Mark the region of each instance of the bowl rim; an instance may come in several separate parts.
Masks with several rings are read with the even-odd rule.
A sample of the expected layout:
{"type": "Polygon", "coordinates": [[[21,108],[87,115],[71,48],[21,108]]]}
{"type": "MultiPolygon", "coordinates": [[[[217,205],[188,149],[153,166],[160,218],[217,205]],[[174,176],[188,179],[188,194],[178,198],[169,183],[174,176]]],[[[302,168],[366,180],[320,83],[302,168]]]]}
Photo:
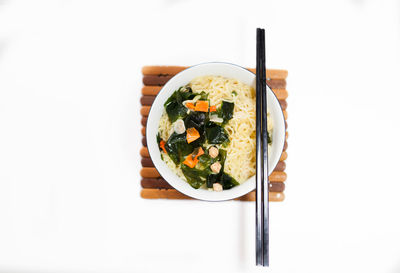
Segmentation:
{"type": "MultiPolygon", "coordinates": [[[[199,200],[213,202],[225,201],[232,200],[239,197],[243,196],[252,191],[255,190],[255,176],[256,175],[252,176],[235,188],[242,186],[245,184],[250,184],[254,178],[253,186],[241,193],[233,195],[227,198],[213,198],[209,199],[202,196],[194,196],[189,193],[182,191],[180,187],[176,187],[176,183],[172,183],[163,176],[162,175],[159,166],[157,166],[157,160],[154,160],[156,155],[151,153],[149,146],[149,128],[153,126],[146,125],[146,139],[149,155],[154,165],[154,168],[159,172],[161,177],[167,181],[174,189],[189,197],[199,200]]],[[[155,102],[158,96],[167,90],[165,88],[169,82],[175,78],[179,78],[180,74],[187,73],[187,71],[199,66],[216,64],[217,65],[226,65],[241,69],[252,74],[255,77],[255,73],[242,66],[232,63],[228,62],[212,61],[209,62],[205,62],[193,65],[181,71],[176,74],[164,85],[162,87],[155,97],[154,101],[150,107],[147,122],[149,121],[153,111],[155,107],[155,102]]],[[[280,115],[283,120],[283,138],[285,138],[286,124],[282,108],[277,97],[267,83],[267,92],[273,96],[279,107],[279,111],[280,115]]],[[[278,157],[279,159],[283,152],[283,148],[285,140],[283,140],[281,147],[277,147],[281,151],[276,153],[278,153],[278,157]]],[[[174,173],[175,180],[179,181],[189,184],[174,173]]],[[[279,162],[278,158],[272,169],[269,169],[269,176],[273,170],[279,162]]],[[[172,172],[172,171],[167,165],[166,167],[172,172]]],[[[231,191],[229,190],[224,190],[223,192],[231,191]]],[[[158,121],[156,126],[158,127],[159,121],[158,121]]],[[[162,159],[160,160],[165,163],[162,159]]],[[[220,75],[224,77],[226,76],[220,75]]]]}

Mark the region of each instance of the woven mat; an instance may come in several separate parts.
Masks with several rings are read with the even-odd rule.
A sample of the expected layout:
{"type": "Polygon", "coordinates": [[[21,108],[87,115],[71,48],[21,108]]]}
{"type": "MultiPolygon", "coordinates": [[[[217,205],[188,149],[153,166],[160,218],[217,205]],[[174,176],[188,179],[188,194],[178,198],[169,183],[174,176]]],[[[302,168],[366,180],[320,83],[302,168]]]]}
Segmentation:
{"type": "MultiPolygon", "coordinates": [[[[140,172],[142,189],[141,192],[141,197],[147,199],[193,199],[176,190],[162,178],[154,166],[148,153],[146,139],[145,135],[146,131],[147,117],[155,97],[161,89],[164,84],[176,74],[188,67],[181,66],[145,66],[142,68],[143,80],[142,95],[140,99],[141,107],[140,112],[142,116],[141,124],[143,126],[141,130],[142,136],[142,147],[140,151],[142,168],[140,172]]],[[[282,155],[279,162],[274,170],[269,177],[270,181],[269,196],[269,201],[283,201],[285,197],[284,193],[285,187],[285,183],[287,176],[285,172],[286,166],[285,161],[287,157],[287,140],[285,143],[282,155]]],[[[287,104],[286,99],[288,95],[286,88],[286,80],[288,73],[286,70],[267,70],[267,83],[275,94],[280,102],[284,115],[287,129],[287,104]]],[[[240,201],[255,201],[255,190],[245,195],[236,199],[240,201]]],[[[255,69],[249,69],[250,71],[255,72],[255,69]]],[[[286,131],[286,140],[289,134],[286,131]]]]}

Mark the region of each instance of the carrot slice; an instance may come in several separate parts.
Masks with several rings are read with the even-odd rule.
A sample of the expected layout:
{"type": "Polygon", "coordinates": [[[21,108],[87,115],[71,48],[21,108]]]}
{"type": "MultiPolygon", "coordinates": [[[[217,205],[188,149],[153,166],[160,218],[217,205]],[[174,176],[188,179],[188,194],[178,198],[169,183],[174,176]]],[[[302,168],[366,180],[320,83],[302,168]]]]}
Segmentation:
{"type": "Polygon", "coordinates": [[[165,148],[165,146],[166,142],[163,140],[161,140],[160,143],[160,147],[166,154],[167,152],[165,148]]]}
{"type": "Polygon", "coordinates": [[[216,106],[210,106],[210,112],[216,112],[217,110],[216,106]]]}
{"type": "Polygon", "coordinates": [[[194,141],[200,137],[200,135],[198,131],[194,128],[193,127],[188,129],[187,130],[187,142],[190,143],[194,141]]]}
{"type": "Polygon", "coordinates": [[[192,158],[192,154],[191,154],[189,155],[185,158],[185,159],[183,163],[184,164],[191,168],[194,168],[198,162],[199,160],[197,158],[195,159],[192,158]]]}
{"type": "Polygon", "coordinates": [[[195,105],[193,103],[189,102],[187,104],[186,102],[186,107],[192,110],[195,110],[195,105]]]}
{"type": "Polygon", "coordinates": [[[205,112],[208,112],[209,108],[209,102],[207,101],[198,101],[196,102],[195,111],[205,112]]]}
{"type": "Polygon", "coordinates": [[[198,162],[199,161],[198,158],[199,156],[204,154],[204,150],[200,147],[197,153],[198,154],[194,156],[194,154],[193,153],[188,155],[185,159],[183,163],[184,164],[191,168],[194,168],[198,162]]]}
{"type": "Polygon", "coordinates": [[[199,150],[195,158],[197,158],[205,153],[204,152],[204,151],[201,146],[200,148],[199,146],[199,150]]]}

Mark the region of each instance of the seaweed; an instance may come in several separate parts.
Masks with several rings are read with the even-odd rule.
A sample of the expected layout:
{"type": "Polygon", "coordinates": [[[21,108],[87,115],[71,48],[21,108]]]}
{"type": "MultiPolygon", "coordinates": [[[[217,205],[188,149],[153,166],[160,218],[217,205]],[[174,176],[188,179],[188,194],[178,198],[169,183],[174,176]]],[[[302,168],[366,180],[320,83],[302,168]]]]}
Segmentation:
{"type": "Polygon", "coordinates": [[[208,143],[213,144],[223,144],[225,147],[229,142],[229,138],[228,134],[224,128],[220,126],[213,122],[207,122],[206,126],[205,127],[205,133],[208,143]]]}
{"type": "Polygon", "coordinates": [[[184,121],[185,123],[185,127],[188,128],[194,127],[201,135],[204,131],[204,127],[207,116],[206,113],[202,112],[198,112],[192,111],[187,116],[184,121]]]}
{"type": "Polygon", "coordinates": [[[218,116],[222,118],[223,118],[223,124],[225,124],[233,117],[234,103],[226,101],[223,101],[220,108],[218,110],[218,116]]]}
{"type": "Polygon", "coordinates": [[[172,160],[176,165],[183,161],[185,156],[193,152],[193,146],[187,143],[186,138],[186,133],[180,134],[173,133],[169,138],[165,145],[165,148],[168,154],[172,160]]]}
{"type": "Polygon", "coordinates": [[[183,101],[193,99],[196,95],[197,94],[193,93],[191,88],[189,87],[181,87],[173,93],[164,104],[165,109],[168,115],[170,121],[173,122],[180,118],[185,118],[187,114],[187,109],[182,103],[183,101]]]}
{"type": "Polygon", "coordinates": [[[187,114],[187,108],[180,103],[176,101],[170,101],[165,107],[165,109],[168,115],[168,117],[171,123],[175,122],[176,120],[180,118],[184,118],[187,114]]]}
{"type": "Polygon", "coordinates": [[[224,190],[234,188],[232,187],[236,186],[240,184],[232,177],[226,173],[224,171],[221,176],[220,181],[222,185],[224,190]]]}
{"type": "Polygon", "coordinates": [[[208,175],[209,175],[210,171],[206,169],[203,170],[195,168],[191,168],[183,164],[181,164],[181,168],[182,172],[190,185],[194,188],[197,189],[201,187],[205,182],[208,175]]]}
{"type": "Polygon", "coordinates": [[[220,176],[219,174],[211,174],[207,176],[206,184],[208,188],[212,188],[214,183],[218,183],[220,176]]]}

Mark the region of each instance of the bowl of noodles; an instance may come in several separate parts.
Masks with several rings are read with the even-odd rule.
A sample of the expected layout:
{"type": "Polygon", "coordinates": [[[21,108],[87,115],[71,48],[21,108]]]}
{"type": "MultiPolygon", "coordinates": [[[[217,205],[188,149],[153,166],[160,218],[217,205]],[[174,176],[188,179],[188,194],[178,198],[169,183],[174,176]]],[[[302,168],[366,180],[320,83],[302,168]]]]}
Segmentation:
{"type": "MultiPolygon", "coordinates": [[[[179,73],[169,80],[159,92],[152,105],[148,118],[146,130],[146,137],[149,153],[155,167],[163,178],[172,186],[183,194],[200,200],[217,201],[233,199],[246,194],[255,189],[256,157],[256,113],[255,74],[240,66],[228,63],[212,62],[193,66],[179,73]]],[[[278,100],[267,85],[268,101],[267,109],[268,119],[268,127],[269,174],[274,169],[280,158],[284,144],[285,136],[285,124],[283,114],[278,100]]]]}

